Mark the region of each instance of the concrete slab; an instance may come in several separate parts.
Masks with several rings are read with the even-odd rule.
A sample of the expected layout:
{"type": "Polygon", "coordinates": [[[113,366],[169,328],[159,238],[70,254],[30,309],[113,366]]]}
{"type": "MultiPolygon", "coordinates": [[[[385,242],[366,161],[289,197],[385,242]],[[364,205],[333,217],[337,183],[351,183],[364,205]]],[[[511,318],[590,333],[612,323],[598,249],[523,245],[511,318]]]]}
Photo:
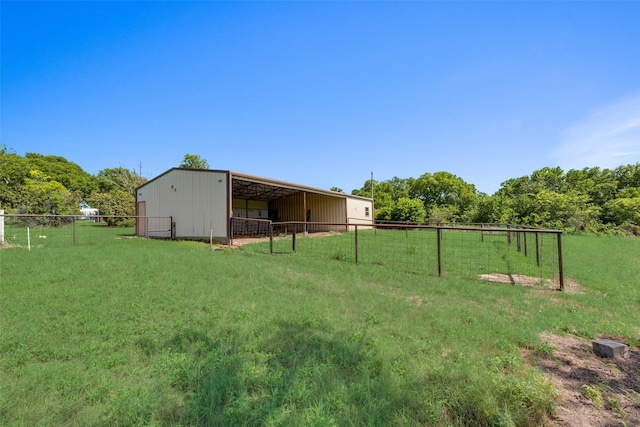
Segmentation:
{"type": "Polygon", "coordinates": [[[601,340],[593,341],[592,344],[594,353],[601,357],[612,358],[628,358],[629,354],[629,350],[628,346],[618,342],[612,340],[604,339],[599,339],[601,340]]]}

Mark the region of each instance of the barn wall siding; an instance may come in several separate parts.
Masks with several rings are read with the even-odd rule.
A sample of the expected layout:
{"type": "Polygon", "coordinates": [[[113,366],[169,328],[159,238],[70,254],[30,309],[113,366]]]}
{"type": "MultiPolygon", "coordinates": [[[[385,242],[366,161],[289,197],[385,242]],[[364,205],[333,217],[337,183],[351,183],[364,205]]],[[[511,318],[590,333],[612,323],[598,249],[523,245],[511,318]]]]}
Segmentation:
{"type": "Polygon", "coordinates": [[[212,225],[214,238],[226,239],[227,229],[227,174],[222,172],[184,170],[173,170],[138,190],[138,201],[146,201],[146,216],[172,216],[176,224],[176,238],[199,239],[208,237],[212,225]]]}
{"type": "MultiPolygon", "coordinates": [[[[283,222],[294,221],[301,221],[343,224],[348,223],[373,223],[373,205],[370,199],[329,192],[325,190],[309,188],[256,177],[245,176],[227,171],[182,169],[174,168],[153,179],[137,189],[137,206],[149,217],[172,217],[176,225],[174,237],[188,239],[208,239],[210,235],[210,227],[213,227],[213,237],[226,241],[229,223],[228,216],[257,218],[283,222]],[[235,180],[261,185],[261,190],[276,190],[266,194],[290,194],[290,195],[268,200],[261,192],[262,197],[251,198],[251,192],[243,192],[230,200],[229,194],[234,186],[235,180]],[[369,215],[365,215],[368,207],[369,215]]],[[[323,231],[327,230],[344,231],[344,226],[315,226],[309,227],[308,231],[323,231]]],[[[146,235],[146,230],[142,227],[138,227],[139,235],[146,235]]]]}

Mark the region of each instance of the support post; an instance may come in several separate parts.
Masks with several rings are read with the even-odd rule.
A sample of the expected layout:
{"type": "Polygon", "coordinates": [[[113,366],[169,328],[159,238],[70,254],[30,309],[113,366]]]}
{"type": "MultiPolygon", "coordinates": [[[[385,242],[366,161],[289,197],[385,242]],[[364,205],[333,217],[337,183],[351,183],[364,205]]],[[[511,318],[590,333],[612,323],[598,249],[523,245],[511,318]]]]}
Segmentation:
{"type": "Polygon", "coordinates": [[[441,228],[437,227],[437,248],[438,268],[438,277],[441,277],[441,269],[442,271],[441,265],[442,267],[441,258],[441,228]]]}
{"type": "Polygon", "coordinates": [[[292,251],[295,252],[296,250],[296,238],[297,224],[294,223],[293,225],[292,244],[292,251]]]}
{"type": "Polygon", "coordinates": [[[76,220],[77,219],[74,215],[73,220],[73,246],[76,246],[77,242],[77,237],[76,220]]]}
{"type": "Polygon", "coordinates": [[[4,224],[5,224],[4,220],[5,220],[4,214],[4,210],[0,210],[0,245],[4,244],[5,242],[5,229],[4,224]]]}
{"type": "Polygon", "coordinates": [[[517,251],[520,252],[521,250],[521,232],[517,230],[516,235],[517,247],[517,251]]]}
{"type": "Polygon", "coordinates": [[[358,227],[359,226],[355,225],[355,263],[358,264],[358,227]]]}
{"type": "Polygon", "coordinates": [[[307,230],[307,193],[303,191],[303,232],[306,236],[307,230]]]}
{"type": "Polygon", "coordinates": [[[540,266],[540,251],[539,238],[539,234],[537,231],[535,234],[536,258],[536,262],[538,267],[540,266]]]}
{"type": "Polygon", "coordinates": [[[273,254],[273,223],[271,222],[269,222],[269,232],[270,250],[270,254],[273,254]]]}
{"type": "Polygon", "coordinates": [[[560,291],[564,291],[564,276],[563,265],[562,242],[562,232],[558,232],[557,236],[558,256],[559,277],[560,291]]]}

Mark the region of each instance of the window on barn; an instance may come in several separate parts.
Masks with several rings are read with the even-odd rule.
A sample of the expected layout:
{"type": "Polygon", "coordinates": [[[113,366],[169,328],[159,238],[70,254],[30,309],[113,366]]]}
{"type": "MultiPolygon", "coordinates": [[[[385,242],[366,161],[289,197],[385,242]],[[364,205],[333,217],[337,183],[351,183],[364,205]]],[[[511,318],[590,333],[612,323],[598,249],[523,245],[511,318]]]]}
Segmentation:
{"type": "Polygon", "coordinates": [[[368,217],[369,217],[370,213],[369,212],[369,207],[365,207],[365,216],[368,217]]]}

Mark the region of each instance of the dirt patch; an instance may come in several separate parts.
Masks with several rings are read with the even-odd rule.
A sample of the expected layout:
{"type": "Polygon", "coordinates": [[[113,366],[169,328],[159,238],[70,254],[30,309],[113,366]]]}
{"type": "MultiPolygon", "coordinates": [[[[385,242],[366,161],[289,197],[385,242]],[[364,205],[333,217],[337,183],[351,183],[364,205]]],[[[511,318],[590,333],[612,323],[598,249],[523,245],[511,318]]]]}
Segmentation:
{"type": "MultiPolygon", "coordinates": [[[[248,244],[269,241],[269,236],[263,237],[242,237],[233,239],[233,247],[239,247],[248,244]]],[[[325,237],[340,234],[332,230],[327,232],[318,232],[298,233],[298,238],[319,237],[325,237]]],[[[274,235],[274,240],[286,239],[290,239],[291,235],[283,235],[274,235]]]]}
{"type": "MultiPolygon", "coordinates": [[[[546,279],[539,277],[514,274],[508,274],[492,273],[490,274],[482,274],[478,276],[478,279],[482,281],[488,281],[494,283],[501,283],[515,285],[519,285],[529,287],[533,287],[552,290],[559,290],[559,284],[557,280],[551,279],[546,279]]],[[[572,278],[568,278],[564,283],[564,292],[571,294],[582,294],[586,293],[585,288],[572,278]]]]}
{"type": "Polygon", "coordinates": [[[532,364],[539,366],[558,390],[560,399],[553,425],[564,427],[593,427],[640,426],[640,354],[637,349],[630,348],[629,357],[625,359],[600,358],[592,350],[592,341],[572,336],[561,336],[550,334],[543,334],[540,339],[553,350],[551,355],[541,356],[538,352],[526,351],[523,357],[532,364]]]}

